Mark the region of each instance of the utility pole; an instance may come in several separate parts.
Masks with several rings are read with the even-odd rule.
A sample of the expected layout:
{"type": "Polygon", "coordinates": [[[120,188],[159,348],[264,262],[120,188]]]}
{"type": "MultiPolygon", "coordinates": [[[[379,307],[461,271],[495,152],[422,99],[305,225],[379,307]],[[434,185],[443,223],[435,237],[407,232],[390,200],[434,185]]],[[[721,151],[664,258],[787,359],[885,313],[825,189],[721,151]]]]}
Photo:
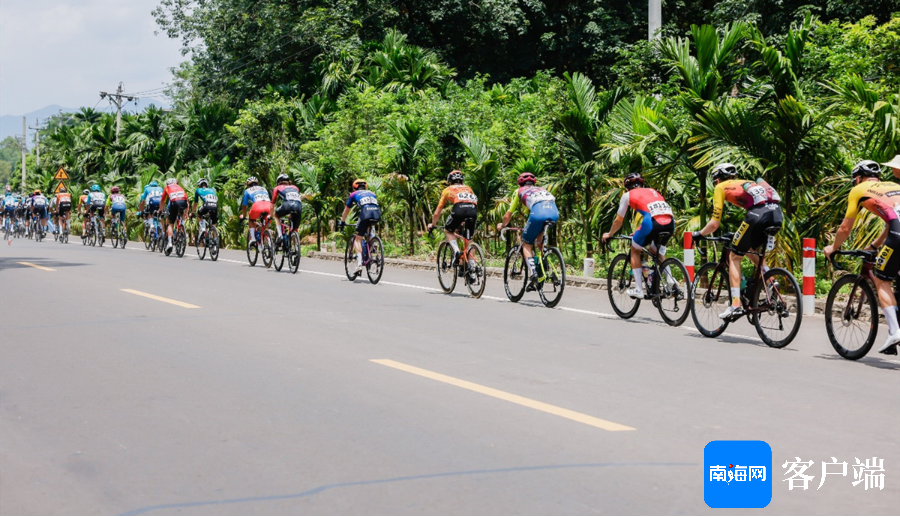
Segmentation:
{"type": "Polygon", "coordinates": [[[21,147],[22,155],[21,170],[22,168],[21,187],[24,193],[24,191],[26,184],[26,172],[27,138],[26,134],[27,126],[26,118],[24,115],[22,118],[22,140],[21,147]]]}
{"type": "Polygon", "coordinates": [[[661,8],[661,0],[648,0],[648,40],[653,40],[656,32],[661,26],[662,19],[661,8]]]}
{"type": "Polygon", "coordinates": [[[123,95],[123,82],[120,82],[118,86],[115,94],[101,91],[100,94],[101,100],[109,96],[109,101],[115,105],[117,109],[116,141],[118,143],[121,126],[121,112],[124,102],[129,101],[137,100],[137,98],[132,96],[123,95]]]}
{"type": "Polygon", "coordinates": [[[40,167],[40,119],[36,117],[36,126],[29,128],[35,130],[36,159],[36,164],[39,169],[40,167]]]}

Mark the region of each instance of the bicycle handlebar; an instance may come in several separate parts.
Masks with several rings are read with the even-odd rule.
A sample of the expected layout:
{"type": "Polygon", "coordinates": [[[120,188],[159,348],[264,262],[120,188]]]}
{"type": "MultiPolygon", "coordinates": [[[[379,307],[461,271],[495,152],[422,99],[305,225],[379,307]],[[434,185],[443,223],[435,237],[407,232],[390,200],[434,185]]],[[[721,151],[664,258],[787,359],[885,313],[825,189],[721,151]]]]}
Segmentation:
{"type": "Polygon", "coordinates": [[[506,242],[506,238],[504,235],[505,232],[510,231],[521,231],[524,229],[520,228],[508,227],[504,227],[500,232],[500,237],[503,242],[506,242]]]}
{"type": "MultiPolygon", "coordinates": [[[[837,270],[842,270],[847,271],[847,267],[846,269],[836,262],[836,258],[840,256],[858,257],[863,259],[867,262],[874,262],[875,256],[877,252],[873,250],[839,250],[832,253],[832,255],[828,258],[833,267],[837,270]]],[[[815,249],[816,253],[823,253],[823,250],[815,249]]]]}

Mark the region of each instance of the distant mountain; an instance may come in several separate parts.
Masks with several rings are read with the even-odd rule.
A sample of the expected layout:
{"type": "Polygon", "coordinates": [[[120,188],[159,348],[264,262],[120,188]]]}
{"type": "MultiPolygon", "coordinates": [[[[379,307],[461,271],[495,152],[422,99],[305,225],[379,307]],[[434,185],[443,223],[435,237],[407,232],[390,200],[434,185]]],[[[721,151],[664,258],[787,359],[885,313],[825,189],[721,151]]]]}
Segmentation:
{"type": "MultiPolygon", "coordinates": [[[[28,127],[27,132],[27,139],[29,148],[32,148],[34,144],[34,130],[29,128],[35,127],[38,118],[43,122],[46,118],[63,113],[71,113],[79,111],[80,108],[69,108],[57,105],[51,105],[25,114],[28,127]]],[[[22,115],[5,115],[0,118],[0,141],[9,136],[21,136],[22,132],[22,115]]],[[[166,102],[151,98],[141,98],[137,106],[132,103],[123,108],[123,111],[132,113],[136,112],[140,112],[153,105],[167,109],[171,106],[166,102]]],[[[105,103],[101,110],[98,106],[98,110],[106,112],[110,109],[108,103],[105,103]]]]}

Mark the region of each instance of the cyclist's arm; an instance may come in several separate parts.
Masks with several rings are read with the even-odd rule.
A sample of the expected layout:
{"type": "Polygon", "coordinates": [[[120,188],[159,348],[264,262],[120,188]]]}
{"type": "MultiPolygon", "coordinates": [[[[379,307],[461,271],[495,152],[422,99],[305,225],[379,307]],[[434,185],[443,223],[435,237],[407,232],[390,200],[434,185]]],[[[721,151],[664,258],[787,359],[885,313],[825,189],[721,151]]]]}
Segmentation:
{"type": "Polygon", "coordinates": [[[345,223],[348,216],[351,210],[351,206],[345,206],[345,207],[342,214],[341,221],[343,223],[345,223]]]}
{"type": "MultiPolygon", "coordinates": [[[[831,246],[827,246],[824,250],[827,258],[834,252],[832,251],[839,249],[843,243],[849,237],[855,222],[856,218],[845,218],[836,232],[834,241],[831,246]]],[[[880,236],[878,240],[882,238],[880,236]]]]}
{"type": "MultiPolygon", "coordinates": [[[[715,232],[720,227],[725,198],[724,195],[724,188],[720,186],[723,184],[721,183],[714,189],[714,197],[712,218],[700,232],[700,235],[707,236],[715,232]]],[[[705,202],[705,200],[701,200],[701,202],[705,202]]]]}
{"type": "Polygon", "coordinates": [[[432,222],[432,226],[436,226],[438,224],[441,213],[446,203],[447,199],[447,194],[446,189],[442,194],[437,206],[433,215],[432,222]]]}
{"type": "Polygon", "coordinates": [[[502,223],[498,225],[498,229],[501,229],[509,224],[513,214],[518,210],[521,205],[521,202],[517,191],[516,193],[515,191],[513,199],[507,212],[503,215],[502,223]]]}

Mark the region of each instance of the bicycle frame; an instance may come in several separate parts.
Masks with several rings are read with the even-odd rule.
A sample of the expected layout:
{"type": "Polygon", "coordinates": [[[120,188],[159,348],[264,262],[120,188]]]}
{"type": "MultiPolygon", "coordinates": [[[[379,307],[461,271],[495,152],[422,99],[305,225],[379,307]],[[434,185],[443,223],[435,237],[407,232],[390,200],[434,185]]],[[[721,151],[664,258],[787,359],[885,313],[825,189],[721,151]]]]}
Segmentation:
{"type": "MultiPolygon", "coordinates": [[[[550,279],[547,272],[544,267],[544,262],[543,257],[544,247],[547,246],[549,238],[549,229],[556,224],[551,221],[546,221],[543,227],[540,242],[536,241],[533,246],[534,257],[536,260],[535,268],[538,273],[537,282],[544,282],[550,279]]],[[[501,230],[501,239],[506,241],[502,234],[505,231],[513,231],[518,233],[519,241],[519,246],[523,246],[521,238],[522,232],[525,228],[519,228],[507,227],[501,230]]]]}
{"type": "MultiPolygon", "coordinates": [[[[650,298],[661,298],[665,294],[661,292],[659,280],[664,273],[661,269],[660,264],[666,259],[660,256],[658,252],[655,253],[647,247],[642,247],[641,256],[646,255],[653,259],[652,272],[655,275],[653,281],[647,285],[647,296],[650,298]]],[[[633,236],[629,235],[612,236],[609,240],[628,240],[630,244],[633,240],[633,236]]],[[[611,251],[611,246],[608,240],[605,244],[606,249],[611,251]]],[[[629,252],[632,246],[629,245],[629,252]]],[[[628,254],[630,258],[630,253],[626,253],[628,254]]]]}
{"type": "MultiPolygon", "coordinates": [[[[719,255],[719,259],[713,274],[719,273],[723,274],[728,279],[730,274],[729,267],[729,260],[733,249],[730,244],[733,238],[724,235],[723,237],[707,237],[703,240],[711,242],[725,242],[725,246],[719,255]]],[[[756,300],[749,300],[750,304],[745,303],[745,297],[741,295],[741,303],[747,315],[756,314],[768,311],[773,302],[770,296],[770,290],[763,285],[762,291],[765,293],[766,301],[764,305],[755,304],[756,300]]],[[[762,270],[761,265],[764,264],[765,255],[765,251],[759,252],[751,250],[746,253],[759,256],[759,265],[754,264],[754,270],[752,276],[748,279],[748,285],[751,280],[754,282],[762,281],[762,270]]],[[[701,257],[705,258],[707,255],[707,251],[701,250],[701,257]]],[[[715,293],[716,298],[722,295],[721,291],[715,293]]],[[[730,300],[731,293],[726,293],[730,300]]],[[[721,285],[717,289],[721,290],[721,285]]]]}

